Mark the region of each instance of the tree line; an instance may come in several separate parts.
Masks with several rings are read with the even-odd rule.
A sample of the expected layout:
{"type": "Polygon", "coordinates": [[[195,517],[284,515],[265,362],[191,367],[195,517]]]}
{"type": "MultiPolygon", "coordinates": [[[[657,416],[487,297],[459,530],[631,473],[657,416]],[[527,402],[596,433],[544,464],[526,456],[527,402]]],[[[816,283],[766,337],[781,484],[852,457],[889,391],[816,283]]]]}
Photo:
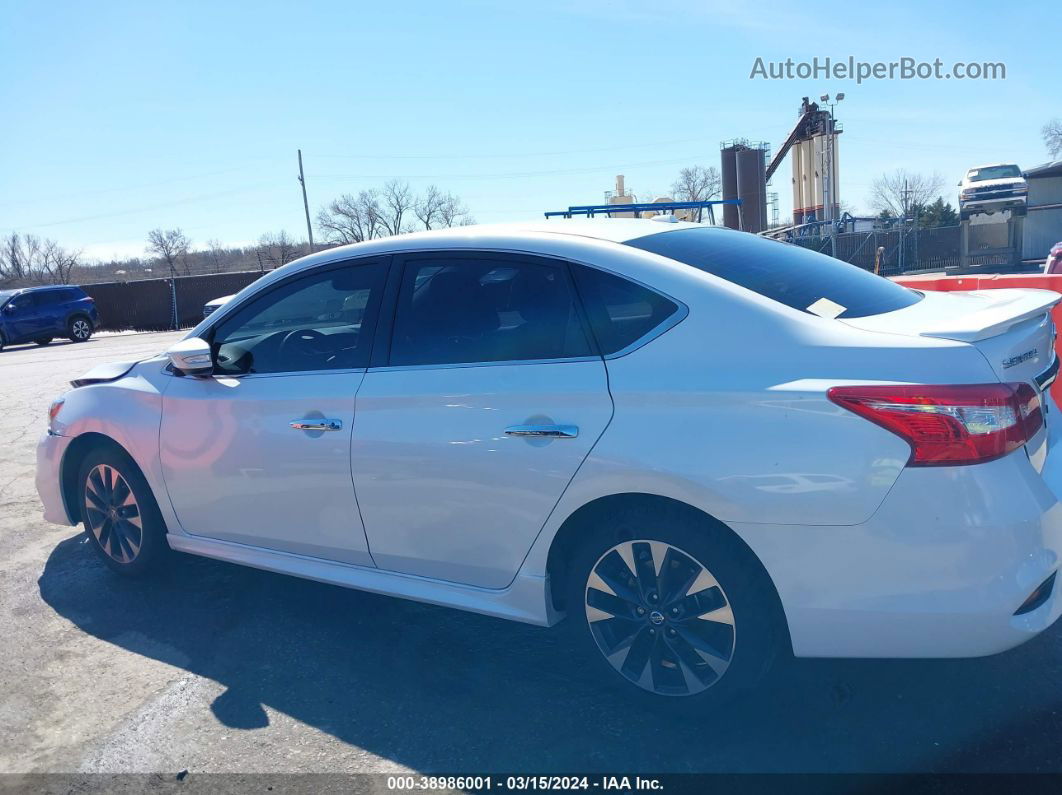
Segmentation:
{"type": "MultiPolygon", "coordinates": [[[[252,270],[272,270],[309,253],[308,241],[291,236],[285,229],[263,234],[254,246],[227,246],[214,239],[197,246],[180,227],[151,229],[147,234],[144,256],[89,262],[81,250],[66,248],[53,239],[12,232],[0,241],[0,288],[41,285],[164,278],[252,270]]],[[[383,186],[337,197],[319,210],[316,217],[317,250],[403,233],[476,223],[460,197],[432,185],[417,195],[407,183],[393,180],[383,186]]]]}

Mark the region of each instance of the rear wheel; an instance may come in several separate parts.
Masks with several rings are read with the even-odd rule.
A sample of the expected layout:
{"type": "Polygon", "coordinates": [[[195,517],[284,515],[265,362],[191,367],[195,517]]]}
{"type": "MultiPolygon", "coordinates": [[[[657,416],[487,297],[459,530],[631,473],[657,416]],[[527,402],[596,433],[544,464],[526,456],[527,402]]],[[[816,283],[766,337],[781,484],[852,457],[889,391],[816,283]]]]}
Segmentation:
{"type": "Polygon", "coordinates": [[[110,568],[125,575],[134,576],[144,574],[162,561],[170,551],[165,536],[165,524],[149,486],[139,469],[126,453],[111,447],[100,447],[90,452],[82,463],[79,476],[79,493],[82,519],[93,546],[110,568]]]}
{"type": "Polygon", "coordinates": [[[91,336],[93,332],[91,322],[86,318],[82,316],[78,316],[71,319],[68,324],[68,337],[74,342],[83,342],[88,340],[91,336]]]}
{"type": "Polygon", "coordinates": [[[662,510],[657,506],[627,511],[614,527],[596,529],[579,550],[573,563],[566,601],[571,639],[612,684],[641,699],[651,697],[658,705],[684,709],[725,700],[758,684],[778,653],[784,631],[778,624],[774,588],[753,555],[720,524],[692,519],[687,512],[662,510]]]}
{"type": "Polygon", "coordinates": [[[39,338],[34,340],[35,344],[40,346],[44,346],[49,344],[53,341],[53,337],[45,337],[43,338],[39,338]]]}

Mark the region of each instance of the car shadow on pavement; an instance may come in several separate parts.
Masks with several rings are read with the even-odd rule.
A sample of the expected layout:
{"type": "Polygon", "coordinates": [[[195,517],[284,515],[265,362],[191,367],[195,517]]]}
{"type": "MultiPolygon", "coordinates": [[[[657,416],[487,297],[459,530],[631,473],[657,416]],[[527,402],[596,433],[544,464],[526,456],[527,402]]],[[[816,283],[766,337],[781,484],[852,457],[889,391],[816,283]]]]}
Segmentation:
{"type": "Polygon", "coordinates": [[[1062,701],[1057,677],[1062,661],[1055,629],[1017,650],[987,659],[945,661],[787,661],[768,686],[738,702],[698,715],[676,716],[672,710],[654,711],[641,699],[624,697],[572,664],[556,631],[317,583],[185,555],[151,580],[127,580],[108,571],[79,534],[57,544],[38,582],[43,601],[81,630],[128,653],[157,658],[226,687],[210,706],[214,719],[233,730],[255,731],[269,725],[268,706],[349,744],[416,770],[441,772],[666,771],[858,771],[913,772],[957,770],[1061,770],[1059,732],[1062,701]]]}

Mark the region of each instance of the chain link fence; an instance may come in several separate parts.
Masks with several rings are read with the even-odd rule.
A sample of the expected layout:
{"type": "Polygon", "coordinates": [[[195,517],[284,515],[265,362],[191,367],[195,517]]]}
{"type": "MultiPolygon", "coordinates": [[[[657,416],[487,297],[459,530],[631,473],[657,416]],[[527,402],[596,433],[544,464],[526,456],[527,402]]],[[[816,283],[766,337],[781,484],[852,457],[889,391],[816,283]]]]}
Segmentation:
{"type": "Polygon", "coordinates": [[[961,226],[956,226],[929,228],[904,228],[843,233],[828,237],[810,236],[793,238],[790,242],[837,258],[867,270],[889,276],[913,273],[938,271],[960,266],[960,244],[961,226]],[[879,259],[878,249],[882,249],[879,259]]]}

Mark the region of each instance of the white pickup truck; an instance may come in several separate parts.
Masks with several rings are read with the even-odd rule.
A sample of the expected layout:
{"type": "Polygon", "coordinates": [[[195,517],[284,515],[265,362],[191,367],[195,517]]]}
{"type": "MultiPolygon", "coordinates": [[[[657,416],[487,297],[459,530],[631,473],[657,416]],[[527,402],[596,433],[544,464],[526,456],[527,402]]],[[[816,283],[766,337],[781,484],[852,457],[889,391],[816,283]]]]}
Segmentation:
{"type": "Polygon", "coordinates": [[[990,214],[1000,210],[1008,209],[1019,215],[1025,215],[1027,195],[1027,185],[1020,168],[1013,164],[993,164],[970,168],[959,185],[960,189],[959,202],[961,220],[967,220],[975,213],[985,213],[990,214]]]}

